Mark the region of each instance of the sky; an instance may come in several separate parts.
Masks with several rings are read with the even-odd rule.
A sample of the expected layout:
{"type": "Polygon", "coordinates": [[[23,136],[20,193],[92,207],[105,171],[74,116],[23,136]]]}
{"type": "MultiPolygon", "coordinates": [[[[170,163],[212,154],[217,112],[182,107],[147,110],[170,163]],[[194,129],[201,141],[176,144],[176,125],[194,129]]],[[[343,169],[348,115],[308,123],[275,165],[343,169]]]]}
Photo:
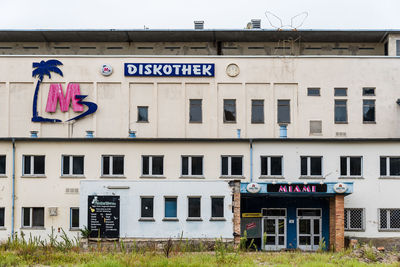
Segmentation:
{"type": "MultiPolygon", "coordinates": [[[[292,17],[306,11],[308,15],[300,29],[400,29],[400,0],[259,0],[155,0],[17,0],[0,0],[0,29],[142,29],[146,28],[153,29],[193,29],[193,20],[203,20],[205,29],[243,29],[251,19],[261,19],[263,29],[275,29],[269,23],[265,14],[266,11],[273,13],[283,21],[283,25],[290,23],[292,17]]],[[[280,21],[273,22],[274,26],[280,27],[280,21]]]]}

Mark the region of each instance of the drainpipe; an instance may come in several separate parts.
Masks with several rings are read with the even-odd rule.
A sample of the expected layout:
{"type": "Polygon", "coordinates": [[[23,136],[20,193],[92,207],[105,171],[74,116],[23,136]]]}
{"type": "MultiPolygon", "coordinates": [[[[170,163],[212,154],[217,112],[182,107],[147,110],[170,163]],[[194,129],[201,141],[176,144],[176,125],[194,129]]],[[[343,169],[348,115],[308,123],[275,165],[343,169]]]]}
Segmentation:
{"type": "Polygon", "coordinates": [[[253,182],[253,142],[251,138],[250,141],[250,182],[253,182]]]}
{"type": "Polygon", "coordinates": [[[13,241],[14,239],[14,235],[15,229],[14,231],[15,215],[15,140],[13,137],[12,142],[13,151],[12,168],[12,214],[11,219],[12,217],[11,233],[11,237],[13,241]]]}

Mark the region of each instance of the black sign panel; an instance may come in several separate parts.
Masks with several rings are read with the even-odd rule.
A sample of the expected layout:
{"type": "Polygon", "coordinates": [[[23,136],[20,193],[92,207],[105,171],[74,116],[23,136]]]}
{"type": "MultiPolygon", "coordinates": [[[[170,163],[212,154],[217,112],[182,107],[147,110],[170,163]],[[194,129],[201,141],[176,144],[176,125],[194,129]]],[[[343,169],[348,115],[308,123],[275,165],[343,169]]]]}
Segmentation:
{"type": "Polygon", "coordinates": [[[267,184],[267,192],[270,193],[326,193],[327,191],[327,185],[325,184],[273,184],[267,184]]]}
{"type": "Polygon", "coordinates": [[[120,196],[88,196],[88,228],[91,232],[89,237],[95,238],[99,237],[104,238],[119,238],[120,227],[119,223],[120,215],[120,196]]]}

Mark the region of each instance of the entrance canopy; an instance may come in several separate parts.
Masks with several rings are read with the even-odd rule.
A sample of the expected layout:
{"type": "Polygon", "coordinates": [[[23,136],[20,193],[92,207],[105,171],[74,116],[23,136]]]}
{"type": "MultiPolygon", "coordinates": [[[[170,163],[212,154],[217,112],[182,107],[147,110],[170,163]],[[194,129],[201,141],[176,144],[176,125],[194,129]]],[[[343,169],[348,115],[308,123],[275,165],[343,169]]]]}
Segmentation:
{"type": "Polygon", "coordinates": [[[353,193],[353,182],[348,182],[344,183],[338,182],[312,183],[294,183],[284,182],[280,183],[268,182],[261,182],[259,183],[241,183],[241,187],[240,190],[241,194],[261,194],[275,196],[294,196],[298,197],[303,196],[327,197],[336,195],[337,194],[344,195],[348,195],[353,193]]]}

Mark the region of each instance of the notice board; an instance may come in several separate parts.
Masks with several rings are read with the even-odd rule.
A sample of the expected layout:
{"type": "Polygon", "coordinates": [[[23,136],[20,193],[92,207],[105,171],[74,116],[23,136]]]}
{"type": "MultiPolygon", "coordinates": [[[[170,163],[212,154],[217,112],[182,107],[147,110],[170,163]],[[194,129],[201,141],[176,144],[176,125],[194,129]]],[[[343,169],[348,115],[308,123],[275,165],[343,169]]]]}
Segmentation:
{"type": "Polygon", "coordinates": [[[120,233],[120,196],[99,196],[89,195],[88,198],[88,228],[91,232],[90,233],[90,238],[118,238],[120,233]]]}

